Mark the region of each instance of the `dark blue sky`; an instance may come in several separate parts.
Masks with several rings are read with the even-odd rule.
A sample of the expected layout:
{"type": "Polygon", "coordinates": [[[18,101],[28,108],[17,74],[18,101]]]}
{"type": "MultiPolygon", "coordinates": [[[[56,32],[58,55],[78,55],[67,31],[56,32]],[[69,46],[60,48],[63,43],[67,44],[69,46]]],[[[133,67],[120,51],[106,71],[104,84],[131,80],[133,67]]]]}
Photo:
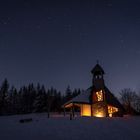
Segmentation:
{"type": "Polygon", "coordinates": [[[69,85],[73,88],[80,88],[84,89],[88,88],[91,84],[92,75],[91,75],[90,71],[96,63],[97,58],[104,69],[106,73],[105,78],[106,84],[111,90],[117,94],[122,89],[128,87],[133,89],[140,90],[140,0],[62,0],[9,0],[0,0],[0,80],[1,82],[6,76],[10,83],[18,87],[31,82],[44,84],[48,88],[53,86],[62,91],[69,85]]]}

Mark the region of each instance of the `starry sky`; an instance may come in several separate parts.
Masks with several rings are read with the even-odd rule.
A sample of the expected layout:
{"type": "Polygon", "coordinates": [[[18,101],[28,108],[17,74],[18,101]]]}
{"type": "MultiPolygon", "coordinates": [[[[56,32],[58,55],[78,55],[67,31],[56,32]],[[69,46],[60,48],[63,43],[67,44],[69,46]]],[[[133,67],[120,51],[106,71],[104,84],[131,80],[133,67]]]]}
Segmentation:
{"type": "Polygon", "coordinates": [[[100,64],[104,69],[105,73],[105,81],[108,88],[117,95],[122,88],[131,88],[140,92],[140,0],[0,0],[0,82],[2,82],[4,78],[7,78],[11,85],[19,87],[25,84],[26,85],[31,82],[44,84],[48,89],[52,86],[63,92],[69,84],[72,89],[77,88],[86,89],[92,84],[92,76],[90,72],[98,59],[100,64]]]}

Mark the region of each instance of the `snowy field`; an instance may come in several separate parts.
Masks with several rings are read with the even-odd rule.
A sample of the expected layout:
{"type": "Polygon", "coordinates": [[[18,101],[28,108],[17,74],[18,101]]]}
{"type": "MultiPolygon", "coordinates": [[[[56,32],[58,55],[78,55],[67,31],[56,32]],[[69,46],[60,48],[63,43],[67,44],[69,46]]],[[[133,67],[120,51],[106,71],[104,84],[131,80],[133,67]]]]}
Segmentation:
{"type": "Polygon", "coordinates": [[[140,140],[140,117],[131,117],[129,116],[121,118],[97,118],[81,117],[77,117],[73,120],[69,120],[69,117],[56,116],[52,116],[54,117],[48,119],[46,114],[31,114],[29,115],[20,115],[14,116],[0,117],[0,140],[140,140]],[[20,123],[19,121],[20,119],[24,119],[27,118],[31,118],[34,120],[33,121],[26,123],[20,123]]]}

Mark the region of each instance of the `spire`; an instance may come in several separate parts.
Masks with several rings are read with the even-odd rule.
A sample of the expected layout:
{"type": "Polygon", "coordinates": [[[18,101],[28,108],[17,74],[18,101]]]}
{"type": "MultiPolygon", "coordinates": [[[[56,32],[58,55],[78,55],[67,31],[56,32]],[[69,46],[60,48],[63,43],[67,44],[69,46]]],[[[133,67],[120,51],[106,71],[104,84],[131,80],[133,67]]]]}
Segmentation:
{"type": "Polygon", "coordinates": [[[96,63],[97,61],[97,64],[99,64],[99,60],[97,59],[96,63]]]}
{"type": "Polygon", "coordinates": [[[95,66],[91,71],[91,73],[95,75],[98,74],[105,74],[104,70],[103,69],[99,64],[99,61],[97,61],[97,64],[95,66]]]}
{"type": "Polygon", "coordinates": [[[95,89],[100,89],[104,87],[104,80],[103,76],[105,73],[102,67],[98,64],[99,63],[97,60],[97,64],[95,66],[91,71],[91,72],[93,75],[92,84],[93,82],[93,85],[97,88],[95,89]]]}

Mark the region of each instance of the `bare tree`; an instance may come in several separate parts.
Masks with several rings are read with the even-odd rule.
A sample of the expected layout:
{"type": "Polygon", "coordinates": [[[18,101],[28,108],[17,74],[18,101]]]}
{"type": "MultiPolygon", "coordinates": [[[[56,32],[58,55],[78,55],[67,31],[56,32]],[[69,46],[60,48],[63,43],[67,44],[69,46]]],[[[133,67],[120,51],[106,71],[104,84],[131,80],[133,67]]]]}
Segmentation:
{"type": "Polygon", "coordinates": [[[140,92],[137,96],[136,100],[134,104],[136,110],[140,113],[140,92]]]}
{"type": "Polygon", "coordinates": [[[120,94],[122,103],[123,104],[125,108],[127,113],[129,114],[133,114],[135,112],[134,108],[133,108],[137,100],[137,96],[136,92],[130,89],[131,88],[126,88],[122,90],[121,90],[120,94]]]}

